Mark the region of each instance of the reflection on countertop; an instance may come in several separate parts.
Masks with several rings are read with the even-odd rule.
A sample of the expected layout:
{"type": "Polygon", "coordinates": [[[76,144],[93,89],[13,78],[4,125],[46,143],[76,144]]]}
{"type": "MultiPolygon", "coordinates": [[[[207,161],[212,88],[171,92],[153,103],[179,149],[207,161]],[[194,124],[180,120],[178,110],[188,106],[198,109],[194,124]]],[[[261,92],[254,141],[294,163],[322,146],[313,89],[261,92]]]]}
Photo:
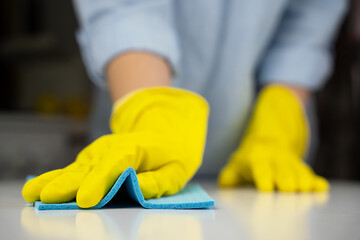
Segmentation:
{"type": "Polygon", "coordinates": [[[329,197],[328,193],[263,193],[259,192],[255,194],[253,189],[244,189],[242,192],[229,190],[219,190],[219,196],[224,205],[232,214],[235,220],[248,231],[250,238],[255,240],[266,239],[283,239],[304,240],[308,239],[308,214],[312,208],[318,208],[326,205],[328,201],[329,197]]]}
{"type": "Polygon", "coordinates": [[[360,183],[335,181],[329,193],[288,194],[284,193],[261,193],[250,187],[234,189],[219,189],[214,182],[208,181],[200,182],[209,195],[215,199],[216,204],[214,208],[206,210],[166,210],[144,209],[138,206],[118,208],[105,208],[97,210],[65,210],[37,211],[21,198],[21,189],[23,182],[3,182],[0,185],[0,239],[123,239],[129,240],[142,239],[191,239],[195,240],[216,239],[251,239],[255,240],[268,239],[290,239],[299,240],[322,239],[360,239],[360,183]]]}
{"type": "Polygon", "coordinates": [[[41,211],[35,210],[31,207],[23,207],[21,215],[21,225],[31,236],[37,239],[47,239],[55,237],[62,239],[176,239],[203,240],[203,231],[201,223],[201,219],[214,219],[215,217],[213,210],[148,210],[139,208],[125,209],[120,212],[113,209],[89,210],[41,211]]]}

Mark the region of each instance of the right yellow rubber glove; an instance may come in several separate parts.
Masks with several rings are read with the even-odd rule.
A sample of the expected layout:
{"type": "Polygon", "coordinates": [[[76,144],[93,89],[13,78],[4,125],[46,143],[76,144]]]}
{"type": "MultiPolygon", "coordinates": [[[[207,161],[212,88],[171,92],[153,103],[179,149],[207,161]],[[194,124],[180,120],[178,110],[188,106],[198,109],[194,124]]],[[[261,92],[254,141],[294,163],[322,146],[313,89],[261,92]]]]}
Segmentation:
{"type": "Polygon", "coordinates": [[[248,183],[254,183],[259,190],[266,191],[272,191],[276,188],[280,191],[288,192],[301,191],[326,191],[329,187],[328,182],[323,178],[315,174],[311,168],[302,161],[306,149],[309,136],[309,131],[306,116],[300,102],[289,89],[280,85],[270,85],[261,91],[254,109],[254,112],[242,142],[239,147],[231,157],[229,162],[221,172],[218,181],[219,185],[223,187],[233,187],[248,183]]]}
{"type": "Polygon", "coordinates": [[[84,209],[94,206],[105,196],[121,173],[129,167],[133,167],[136,171],[141,190],[145,198],[157,198],[161,196],[174,194],[181,190],[195,173],[201,164],[207,129],[208,105],[205,99],[198,95],[189,91],[167,87],[158,87],[139,90],[129,94],[114,104],[111,120],[111,127],[113,134],[101,137],[80,152],[75,162],[64,168],[48,172],[27,182],[23,188],[22,194],[25,200],[29,202],[40,200],[45,203],[59,203],[71,201],[76,197],[77,204],[84,209]]]}

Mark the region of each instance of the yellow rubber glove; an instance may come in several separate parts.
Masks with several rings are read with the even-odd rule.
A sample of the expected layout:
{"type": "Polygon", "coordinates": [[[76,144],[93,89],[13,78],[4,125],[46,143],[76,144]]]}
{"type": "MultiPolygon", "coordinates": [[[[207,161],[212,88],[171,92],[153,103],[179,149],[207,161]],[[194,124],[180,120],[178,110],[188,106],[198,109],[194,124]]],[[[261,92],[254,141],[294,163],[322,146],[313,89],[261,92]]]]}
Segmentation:
{"type": "Polygon", "coordinates": [[[41,175],[29,181],[24,185],[22,193],[25,200],[29,202],[40,200],[45,203],[58,203],[71,201],[76,197],[77,204],[81,207],[88,208],[96,205],[107,193],[121,173],[129,167],[133,167],[136,171],[140,187],[145,198],[156,198],[161,196],[174,194],[181,190],[195,173],[201,164],[207,128],[208,108],[207,102],[200,96],[192,92],[168,87],[142,89],[127,95],[114,104],[110,125],[113,133],[99,138],[80,152],[75,162],[62,169],[51,171],[41,175]]]}
{"type": "Polygon", "coordinates": [[[262,191],[272,191],[276,188],[280,191],[288,192],[301,191],[326,191],[329,187],[328,182],[323,178],[315,174],[311,168],[302,161],[306,149],[309,136],[309,129],[306,116],[299,99],[296,98],[291,91],[280,85],[272,85],[263,89],[260,93],[254,109],[254,112],[242,142],[239,147],[231,157],[229,162],[222,170],[219,176],[218,182],[221,187],[233,187],[248,183],[254,183],[257,188],[262,191]]]}

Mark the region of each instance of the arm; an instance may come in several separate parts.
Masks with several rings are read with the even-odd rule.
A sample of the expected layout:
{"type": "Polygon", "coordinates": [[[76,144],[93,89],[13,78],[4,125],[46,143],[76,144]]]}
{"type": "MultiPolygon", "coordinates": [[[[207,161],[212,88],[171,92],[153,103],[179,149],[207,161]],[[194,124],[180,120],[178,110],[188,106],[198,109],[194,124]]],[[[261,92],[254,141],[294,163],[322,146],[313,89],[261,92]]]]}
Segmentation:
{"type": "Polygon", "coordinates": [[[169,84],[169,80],[163,80],[166,78],[170,79],[170,74],[177,74],[179,59],[180,56],[177,41],[177,36],[173,24],[173,0],[141,1],[121,1],[105,0],[101,1],[87,0],[74,0],[75,9],[80,23],[80,29],[77,34],[77,39],[79,43],[84,63],[92,81],[102,87],[110,87],[111,91],[119,91],[114,89],[122,88],[117,94],[111,93],[113,99],[136,87],[141,87],[140,80],[144,82],[143,87],[149,86],[169,84]],[[117,86],[113,85],[115,79],[124,83],[117,86]],[[124,84],[125,78],[132,77],[127,80],[126,87],[124,84]],[[136,70],[141,68],[141,72],[136,70]],[[107,86],[108,83],[112,85],[107,86]]]}
{"type": "Polygon", "coordinates": [[[346,9],[347,4],[347,0],[291,0],[281,19],[273,39],[264,55],[259,68],[259,78],[261,86],[275,83],[279,83],[305,89],[311,92],[317,90],[323,86],[328,75],[331,69],[331,48],[334,37],[346,9]]]}
{"type": "Polygon", "coordinates": [[[329,186],[325,179],[315,174],[311,168],[302,161],[307,149],[307,144],[310,136],[310,132],[303,106],[308,99],[311,91],[316,90],[322,86],[330,68],[330,46],[340,18],[344,12],[345,0],[292,0],[287,8],[276,32],[275,37],[264,57],[259,73],[260,83],[263,87],[258,96],[253,113],[241,144],[231,157],[229,163],[222,170],[219,177],[219,184],[224,187],[233,187],[249,182],[253,182],[259,190],[268,191],[278,190],[287,192],[302,191],[326,191],[329,186]]]}
{"type": "Polygon", "coordinates": [[[290,85],[285,85],[300,101],[303,105],[306,105],[307,101],[308,102],[311,95],[311,92],[307,89],[302,87],[290,85]]]}
{"type": "Polygon", "coordinates": [[[24,199],[30,202],[40,200],[46,203],[56,203],[67,202],[75,199],[80,207],[87,208],[97,205],[111,188],[116,180],[129,166],[135,169],[142,194],[146,199],[174,194],[181,190],[195,173],[201,164],[207,129],[208,106],[206,100],[193,92],[167,87],[147,88],[154,86],[166,86],[170,84],[171,71],[176,72],[177,58],[178,51],[171,23],[171,1],[167,0],[148,1],[76,0],[76,4],[82,28],[79,37],[83,58],[92,79],[100,85],[106,85],[106,77],[114,103],[113,111],[110,123],[113,134],[106,135],[98,139],[81,151],[74,162],[67,167],[45,173],[29,181],[24,185],[22,193],[24,199]],[[122,97],[131,90],[132,94],[122,97]]]}
{"type": "Polygon", "coordinates": [[[171,73],[170,68],[164,59],[156,55],[144,52],[128,52],[113,59],[108,66],[107,71],[106,69],[107,80],[111,97],[114,102],[123,96],[127,93],[140,88],[160,86],[170,86],[171,73]]]}

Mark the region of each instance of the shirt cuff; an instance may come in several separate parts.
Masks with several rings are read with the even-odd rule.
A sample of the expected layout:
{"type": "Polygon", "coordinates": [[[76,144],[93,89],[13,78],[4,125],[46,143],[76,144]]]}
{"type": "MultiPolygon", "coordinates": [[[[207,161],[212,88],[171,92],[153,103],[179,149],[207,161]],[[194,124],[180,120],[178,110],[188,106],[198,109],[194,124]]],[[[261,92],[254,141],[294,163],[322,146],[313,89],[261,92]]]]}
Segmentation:
{"type": "Polygon", "coordinates": [[[123,18],[121,14],[115,11],[111,14],[107,14],[96,21],[90,27],[84,28],[77,32],[77,40],[80,46],[82,57],[89,75],[92,80],[98,85],[103,87],[106,86],[105,75],[105,71],[108,64],[113,58],[127,51],[147,51],[158,55],[164,58],[169,64],[174,74],[178,73],[179,59],[179,52],[177,40],[173,28],[159,15],[150,16],[145,14],[138,14],[134,13],[123,18]]]}
{"type": "Polygon", "coordinates": [[[324,85],[330,72],[332,63],[329,51],[322,49],[308,49],[292,47],[285,47],[271,50],[264,61],[258,75],[259,77],[260,85],[264,85],[272,83],[280,83],[298,86],[306,88],[310,90],[318,90],[324,85]]]}

